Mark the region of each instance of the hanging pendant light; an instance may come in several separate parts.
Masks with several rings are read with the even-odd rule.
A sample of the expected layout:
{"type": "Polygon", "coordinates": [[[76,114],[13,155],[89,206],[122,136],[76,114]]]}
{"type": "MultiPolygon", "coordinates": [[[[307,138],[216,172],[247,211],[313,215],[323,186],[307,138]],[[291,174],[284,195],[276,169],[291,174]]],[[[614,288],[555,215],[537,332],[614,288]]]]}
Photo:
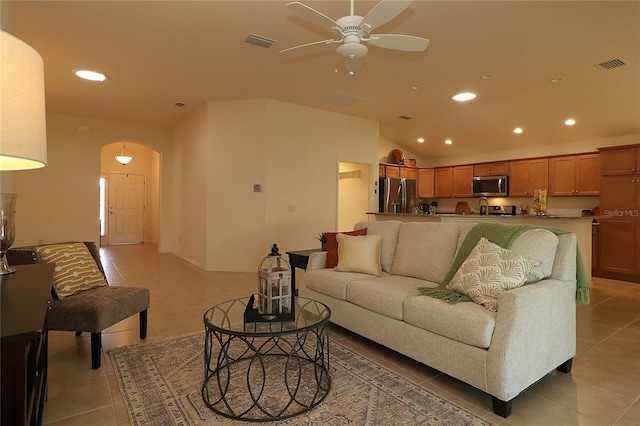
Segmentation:
{"type": "Polygon", "coordinates": [[[115,160],[123,165],[127,165],[128,164],[132,161],[134,157],[126,152],[125,145],[124,141],[123,143],[122,150],[115,156],[115,160]]]}

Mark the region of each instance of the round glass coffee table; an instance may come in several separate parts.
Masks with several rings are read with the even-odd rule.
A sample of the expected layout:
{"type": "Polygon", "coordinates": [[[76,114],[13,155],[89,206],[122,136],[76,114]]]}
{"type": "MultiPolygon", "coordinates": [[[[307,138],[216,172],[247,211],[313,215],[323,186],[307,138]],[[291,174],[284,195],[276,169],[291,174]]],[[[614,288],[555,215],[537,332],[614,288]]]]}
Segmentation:
{"type": "Polygon", "coordinates": [[[228,418],[259,422],[281,420],[309,411],[324,400],[331,388],[331,378],[329,374],[329,344],[328,325],[331,312],[327,306],[317,301],[301,297],[295,297],[295,321],[244,322],[244,313],[250,298],[233,299],[214,306],[204,314],[205,337],[203,399],[206,405],[218,414],[228,418]]]}

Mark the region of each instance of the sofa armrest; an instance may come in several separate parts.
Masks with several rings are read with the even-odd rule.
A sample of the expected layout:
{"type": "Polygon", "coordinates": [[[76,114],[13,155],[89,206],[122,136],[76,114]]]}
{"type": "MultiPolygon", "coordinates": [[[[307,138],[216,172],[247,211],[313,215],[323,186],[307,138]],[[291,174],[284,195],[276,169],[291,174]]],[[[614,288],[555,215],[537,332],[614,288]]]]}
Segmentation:
{"type": "Polygon", "coordinates": [[[575,300],[576,282],[547,279],[537,283],[501,293],[495,327],[487,359],[487,371],[491,372],[487,378],[487,392],[507,402],[532,384],[564,362],[574,357],[576,352],[576,304],[575,300]]]}
{"type": "Polygon", "coordinates": [[[326,266],[326,260],[327,254],[326,250],[321,252],[315,252],[310,254],[306,270],[317,269],[324,269],[326,266]]]}

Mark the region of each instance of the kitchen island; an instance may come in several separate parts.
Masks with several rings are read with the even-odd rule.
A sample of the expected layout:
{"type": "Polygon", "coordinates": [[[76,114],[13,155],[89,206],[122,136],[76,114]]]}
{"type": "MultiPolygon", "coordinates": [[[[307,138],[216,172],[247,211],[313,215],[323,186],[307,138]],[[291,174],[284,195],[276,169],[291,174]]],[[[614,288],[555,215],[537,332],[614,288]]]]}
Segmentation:
{"type": "Polygon", "coordinates": [[[491,215],[440,213],[425,215],[412,214],[367,212],[371,221],[397,220],[404,222],[454,222],[462,224],[485,221],[517,225],[522,224],[559,229],[576,234],[578,244],[589,285],[591,285],[592,273],[592,221],[599,217],[589,216],[551,215],[544,216],[528,215],[491,215]]]}

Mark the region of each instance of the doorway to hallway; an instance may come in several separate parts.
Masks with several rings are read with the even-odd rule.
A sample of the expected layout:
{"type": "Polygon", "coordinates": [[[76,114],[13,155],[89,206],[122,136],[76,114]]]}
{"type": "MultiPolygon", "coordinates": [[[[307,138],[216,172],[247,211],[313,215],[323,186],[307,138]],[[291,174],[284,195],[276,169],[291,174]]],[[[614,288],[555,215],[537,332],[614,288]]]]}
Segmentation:
{"type": "Polygon", "coordinates": [[[365,212],[370,211],[371,201],[371,165],[363,163],[345,162],[340,161],[338,169],[338,230],[342,231],[347,230],[351,230],[357,222],[369,220],[365,212]]]}

